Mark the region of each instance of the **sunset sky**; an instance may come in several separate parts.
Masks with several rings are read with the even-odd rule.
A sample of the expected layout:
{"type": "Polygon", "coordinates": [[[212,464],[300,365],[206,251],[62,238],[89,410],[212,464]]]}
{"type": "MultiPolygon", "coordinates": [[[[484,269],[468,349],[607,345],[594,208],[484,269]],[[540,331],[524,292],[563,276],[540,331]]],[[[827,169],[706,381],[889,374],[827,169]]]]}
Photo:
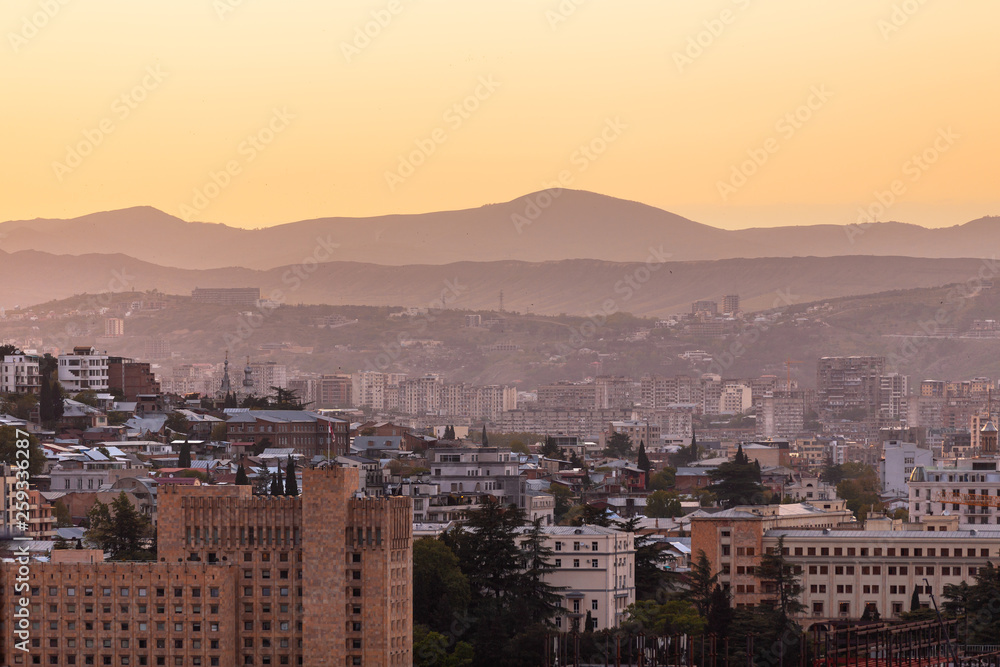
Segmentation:
{"type": "Polygon", "coordinates": [[[566,185],[650,204],[719,227],[856,222],[881,192],[898,191],[883,218],[941,227],[1000,212],[996,103],[1000,68],[1000,4],[993,0],[509,0],[490,2],[463,0],[170,0],[10,0],[3,5],[0,56],[4,157],[0,169],[0,220],[76,215],[146,204],[183,218],[254,227],[313,217],[378,215],[473,207],[515,198],[568,175],[566,185]]]}

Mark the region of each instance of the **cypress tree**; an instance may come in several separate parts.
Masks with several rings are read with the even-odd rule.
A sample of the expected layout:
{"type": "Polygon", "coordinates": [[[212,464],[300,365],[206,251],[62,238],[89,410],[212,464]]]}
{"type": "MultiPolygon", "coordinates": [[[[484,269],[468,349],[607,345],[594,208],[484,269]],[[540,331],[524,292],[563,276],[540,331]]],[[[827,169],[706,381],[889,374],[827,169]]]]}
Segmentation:
{"type": "Polygon", "coordinates": [[[910,611],[917,611],[921,608],[920,603],[919,595],[917,591],[916,587],[914,587],[911,597],[910,607],[910,611]]]}
{"type": "Polygon", "coordinates": [[[240,486],[251,485],[247,475],[244,467],[242,463],[240,463],[236,475],[236,479],[235,484],[240,486]]]}
{"type": "Polygon", "coordinates": [[[191,446],[189,440],[186,438],[180,449],[178,464],[178,468],[191,468],[191,446]]]}
{"type": "Polygon", "coordinates": [[[485,424],[483,425],[482,434],[482,444],[484,447],[488,445],[488,440],[486,428],[485,424]]]}
{"type": "Polygon", "coordinates": [[[289,455],[286,468],[285,495],[292,496],[299,496],[298,486],[297,488],[296,469],[294,459],[289,455]]]}
{"type": "Polygon", "coordinates": [[[647,456],[643,441],[640,441],[639,451],[638,449],[637,467],[648,473],[652,469],[652,465],[647,456]]]}
{"type": "Polygon", "coordinates": [[[284,495],[284,493],[280,479],[280,474],[272,474],[270,491],[270,495],[277,496],[284,495]]]}

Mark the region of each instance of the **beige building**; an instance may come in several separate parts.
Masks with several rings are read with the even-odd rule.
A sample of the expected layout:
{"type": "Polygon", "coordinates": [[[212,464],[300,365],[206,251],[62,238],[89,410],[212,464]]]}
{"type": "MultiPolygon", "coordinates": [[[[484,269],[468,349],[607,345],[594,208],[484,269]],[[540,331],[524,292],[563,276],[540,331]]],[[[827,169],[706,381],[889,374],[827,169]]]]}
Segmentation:
{"type": "Polygon", "coordinates": [[[910,609],[911,597],[915,589],[923,606],[930,606],[929,593],[933,592],[940,602],[944,586],[973,580],[978,569],[1000,557],[1000,531],[948,531],[944,532],[915,530],[879,531],[831,530],[827,531],[774,529],[766,532],[763,543],[766,551],[776,549],[779,538],[784,538],[783,553],[800,574],[807,617],[811,620],[847,618],[856,619],[862,616],[866,607],[874,607],[884,619],[891,619],[910,609]]]}
{"type": "Polygon", "coordinates": [[[585,629],[585,621],[589,611],[593,628],[598,630],[617,627],[624,618],[626,608],[635,602],[635,548],[632,534],[598,526],[552,526],[543,528],[546,546],[552,550],[555,570],[545,577],[546,582],[560,589],[564,611],[554,619],[557,627],[564,630],[585,629]]]}
{"type": "Polygon", "coordinates": [[[958,516],[960,530],[983,529],[988,525],[1000,526],[1000,472],[997,459],[961,459],[956,466],[919,466],[913,469],[908,481],[909,493],[909,514],[911,521],[924,521],[933,516],[958,516]]]}

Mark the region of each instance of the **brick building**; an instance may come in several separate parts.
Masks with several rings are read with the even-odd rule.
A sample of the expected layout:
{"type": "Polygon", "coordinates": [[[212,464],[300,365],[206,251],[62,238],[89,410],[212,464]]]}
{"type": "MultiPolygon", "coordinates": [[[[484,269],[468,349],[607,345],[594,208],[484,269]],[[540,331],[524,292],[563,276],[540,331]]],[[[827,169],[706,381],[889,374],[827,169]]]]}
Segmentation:
{"type": "Polygon", "coordinates": [[[0,564],[4,595],[0,609],[0,622],[13,629],[21,598],[25,597],[31,620],[27,654],[17,649],[8,632],[0,640],[4,664],[116,665],[337,665],[410,665],[412,661],[412,530],[409,498],[378,499],[354,496],[359,483],[356,469],[304,469],[301,497],[257,497],[245,486],[163,487],[160,491],[159,562],[79,564],[29,562],[27,590],[14,592],[20,566],[17,562],[0,564]]]}
{"type": "Polygon", "coordinates": [[[121,391],[125,401],[136,401],[139,394],[159,394],[161,389],[160,383],[151,370],[150,364],[145,362],[137,362],[131,359],[120,357],[108,357],[108,391],[121,391]]]}
{"type": "Polygon", "coordinates": [[[347,454],[349,425],[346,421],[303,410],[249,410],[233,414],[227,421],[227,440],[232,441],[256,443],[267,438],[273,448],[292,448],[297,453],[309,457],[318,455],[325,456],[329,450],[330,457],[347,454]]]}

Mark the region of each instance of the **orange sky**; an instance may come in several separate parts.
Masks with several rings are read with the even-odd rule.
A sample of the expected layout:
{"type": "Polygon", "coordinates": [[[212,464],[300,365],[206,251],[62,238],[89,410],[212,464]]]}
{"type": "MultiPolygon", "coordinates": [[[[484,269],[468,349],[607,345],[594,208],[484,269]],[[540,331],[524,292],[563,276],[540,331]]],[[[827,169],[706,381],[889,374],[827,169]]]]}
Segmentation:
{"type": "Polygon", "coordinates": [[[369,215],[472,207],[524,195],[568,172],[569,186],[641,201],[722,227],[857,222],[861,210],[896,190],[883,218],[941,227],[1000,212],[997,177],[996,83],[1000,74],[1000,4],[993,0],[557,0],[482,2],[463,0],[174,0],[154,3],[125,0],[9,0],[3,9],[0,60],[5,159],[0,164],[0,219],[66,216],[146,204],[181,217],[252,227],[327,215],[369,215]]]}

